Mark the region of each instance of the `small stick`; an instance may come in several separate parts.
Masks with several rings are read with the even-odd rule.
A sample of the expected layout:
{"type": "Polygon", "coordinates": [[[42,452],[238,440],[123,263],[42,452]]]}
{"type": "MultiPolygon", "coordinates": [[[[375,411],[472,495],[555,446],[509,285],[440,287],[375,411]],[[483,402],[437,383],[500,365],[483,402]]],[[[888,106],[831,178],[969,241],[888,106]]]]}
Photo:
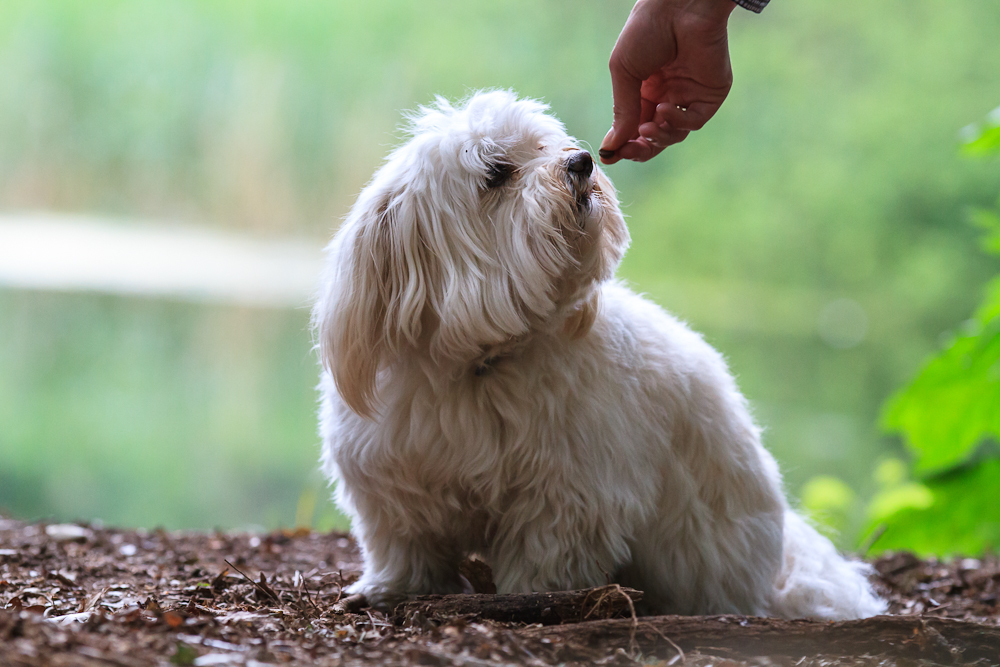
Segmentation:
{"type": "Polygon", "coordinates": [[[362,594],[350,595],[334,603],[333,608],[333,612],[343,614],[352,613],[362,608],[368,604],[366,597],[362,594]]]}
{"type": "MultiPolygon", "coordinates": [[[[637,653],[637,646],[635,637],[638,626],[638,620],[633,601],[622,589],[619,584],[612,584],[588,593],[587,599],[593,592],[600,592],[600,595],[596,602],[584,617],[585,621],[598,609],[601,604],[612,592],[616,592],[625,597],[631,612],[632,625],[630,633],[629,646],[629,654],[634,657],[637,653]]],[[[676,646],[673,642],[668,639],[672,645],[676,646]]],[[[586,604],[586,597],[584,603],[586,604]]]]}
{"type": "Polygon", "coordinates": [[[300,574],[299,591],[299,601],[301,602],[302,593],[305,592],[305,596],[307,600],[314,610],[316,611],[317,615],[321,615],[323,613],[321,611],[312,599],[308,587],[305,586],[305,577],[300,574]]]}
{"type": "Polygon", "coordinates": [[[672,646],[676,650],[677,654],[674,659],[668,664],[672,664],[678,657],[682,664],[686,662],[686,656],[683,650],[671,639],[657,628],[648,624],[644,623],[642,624],[652,630],[672,646]]]}
{"type": "Polygon", "coordinates": [[[251,583],[266,596],[271,598],[280,604],[282,603],[274,591],[270,590],[263,585],[255,581],[245,573],[227,560],[225,560],[226,563],[251,583]]]}

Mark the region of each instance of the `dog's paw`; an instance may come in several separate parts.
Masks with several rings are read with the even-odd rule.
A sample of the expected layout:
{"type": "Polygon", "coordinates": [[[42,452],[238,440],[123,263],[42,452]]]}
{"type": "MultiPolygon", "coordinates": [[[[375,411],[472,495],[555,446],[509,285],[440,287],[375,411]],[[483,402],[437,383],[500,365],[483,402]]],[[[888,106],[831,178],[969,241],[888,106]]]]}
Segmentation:
{"type": "Polygon", "coordinates": [[[374,593],[366,594],[366,598],[371,608],[385,613],[392,613],[395,608],[399,605],[415,598],[415,596],[406,594],[389,591],[383,591],[374,593]]]}
{"type": "Polygon", "coordinates": [[[363,579],[345,589],[345,593],[349,595],[362,595],[372,609],[384,612],[392,612],[396,606],[416,597],[410,594],[379,585],[366,584],[363,579]]]}
{"type": "Polygon", "coordinates": [[[345,588],[344,592],[349,595],[363,595],[371,607],[380,611],[390,612],[401,603],[414,600],[424,595],[440,595],[470,593],[475,592],[473,587],[465,577],[457,573],[454,577],[445,581],[438,581],[423,587],[419,590],[405,590],[380,582],[374,582],[364,578],[345,588]]]}

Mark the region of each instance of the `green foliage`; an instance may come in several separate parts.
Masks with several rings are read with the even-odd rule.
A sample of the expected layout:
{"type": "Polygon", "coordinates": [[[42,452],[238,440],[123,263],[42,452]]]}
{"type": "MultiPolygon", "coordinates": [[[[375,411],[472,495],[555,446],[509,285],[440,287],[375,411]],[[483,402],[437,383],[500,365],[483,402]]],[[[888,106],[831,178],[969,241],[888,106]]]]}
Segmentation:
{"type": "Polygon", "coordinates": [[[886,508],[880,495],[876,496],[869,534],[877,538],[872,549],[872,554],[890,550],[909,550],[925,556],[974,555],[987,551],[996,551],[1000,545],[1000,505],[996,499],[1000,483],[1000,459],[988,459],[956,471],[929,479],[925,483],[916,502],[902,504],[894,511],[879,517],[877,512],[886,508]],[[880,536],[872,531],[883,531],[880,536]]]}
{"type": "Polygon", "coordinates": [[[1000,152],[1000,108],[996,108],[988,117],[985,123],[980,126],[971,126],[965,130],[971,138],[964,144],[963,148],[966,153],[972,155],[988,155],[1000,152]]]}
{"type": "MultiPolygon", "coordinates": [[[[906,443],[916,457],[916,469],[919,474],[947,469],[965,463],[988,438],[1000,438],[1000,317],[985,321],[977,317],[972,333],[958,336],[950,347],[928,363],[914,382],[892,400],[887,409],[885,423],[888,429],[905,434],[906,443]]],[[[998,303],[986,303],[984,310],[1000,307],[998,303]]]]}
{"type": "Polygon", "coordinates": [[[194,665],[196,660],[199,656],[197,650],[182,642],[177,642],[174,653],[170,658],[169,663],[180,666],[185,666],[194,665]]]}
{"type": "Polygon", "coordinates": [[[857,501],[856,492],[842,480],[830,475],[817,475],[809,480],[803,485],[800,496],[801,506],[816,525],[822,530],[834,538],[844,533],[848,526],[850,511],[857,501]]]}
{"type": "MultiPolygon", "coordinates": [[[[989,285],[985,299],[972,320],[945,350],[928,362],[916,379],[887,403],[883,423],[888,431],[901,433],[914,458],[914,472],[923,478],[923,484],[908,482],[898,475],[883,486],[868,508],[871,525],[885,526],[885,534],[878,540],[877,549],[908,548],[923,553],[974,553],[1000,548],[1000,506],[995,501],[1000,484],[1000,464],[995,445],[1000,439],[1000,277],[989,285]]],[[[1000,216],[997,211],[977,210],[972,220],[985,231],[984,250],[1000,256],[1000,216]]],[[[988,123],[965,144],[968,152],[979,154],[1000,154],[1000,127],[988,123]]]]}
{"type": "Polygon", "coordinates": [[[925,510],[933,504],[933,494],[926,486],[910,480],[906,464],[895,458],[890,458],[881,462],[876,468],[873,476],[878,486],[878,491],[869,504],[868,511],[874,521],[879,522],[890,520],[894,515],[905,510],[925,510]]]}

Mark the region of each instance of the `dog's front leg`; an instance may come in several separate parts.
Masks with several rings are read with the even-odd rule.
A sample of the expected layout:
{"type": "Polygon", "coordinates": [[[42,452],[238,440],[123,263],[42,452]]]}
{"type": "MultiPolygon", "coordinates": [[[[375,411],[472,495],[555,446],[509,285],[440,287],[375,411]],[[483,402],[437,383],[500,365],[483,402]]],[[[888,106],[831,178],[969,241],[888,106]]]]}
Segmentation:
{"type": "Polygon", "coordinates": [[[410,596],[433,593],[442,594],[463,592],[463,585],[457,569],[459,557],[452,541],[443,535],[417,529],[411,520],[401,517],[390,517],[382,508],[366,516],[359,511],[352,529],[362,547],[364,566],[362,577],[346,590],[352,594],[364,594],[372,606],[385,609],[393,607],[410,596]]]}
{"type": "Polygon", "coordinates": [[[582,589],[607,584],[609,578],[629,557],[629,549],[625,539],[616,528],[610,511],[603,517],[600,508],[576,506],[569,500],[538,499],[524,504],[524,508],[508,511],[489,549],[489,557],[498,593],[519,593],[582,589]]]}

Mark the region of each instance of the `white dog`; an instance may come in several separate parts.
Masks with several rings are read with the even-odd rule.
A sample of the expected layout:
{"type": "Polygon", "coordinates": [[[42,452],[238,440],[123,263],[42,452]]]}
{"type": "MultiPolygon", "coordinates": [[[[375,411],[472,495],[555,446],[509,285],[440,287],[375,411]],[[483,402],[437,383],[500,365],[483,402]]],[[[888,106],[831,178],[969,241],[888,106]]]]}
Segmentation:
{"type": "Polygon", "coordinates": [[[874,615],[885,609],[866,580],[867,566],[848,561],[787,505],[780,474],[721,355],[682,323],[612,279],[630,239],[611,183],[543,105],[505,92],[485,92],[456,107],[442,100],[413,119],[411,139],[394,151],[362,193],[329,247],[325,278],[313,316],[323,364],[321,418],[324,471],[337,482],[336,497],[363,549],[364,573],[350,590],[382,604],[406,595],[463,591],[457,566],[467,553],[478,552],[490,563],[500,593],[577,589],[605,584],[608,577],[644,591],[647,612],[703,614],[732,613],[841,620],[874,615]]]}

